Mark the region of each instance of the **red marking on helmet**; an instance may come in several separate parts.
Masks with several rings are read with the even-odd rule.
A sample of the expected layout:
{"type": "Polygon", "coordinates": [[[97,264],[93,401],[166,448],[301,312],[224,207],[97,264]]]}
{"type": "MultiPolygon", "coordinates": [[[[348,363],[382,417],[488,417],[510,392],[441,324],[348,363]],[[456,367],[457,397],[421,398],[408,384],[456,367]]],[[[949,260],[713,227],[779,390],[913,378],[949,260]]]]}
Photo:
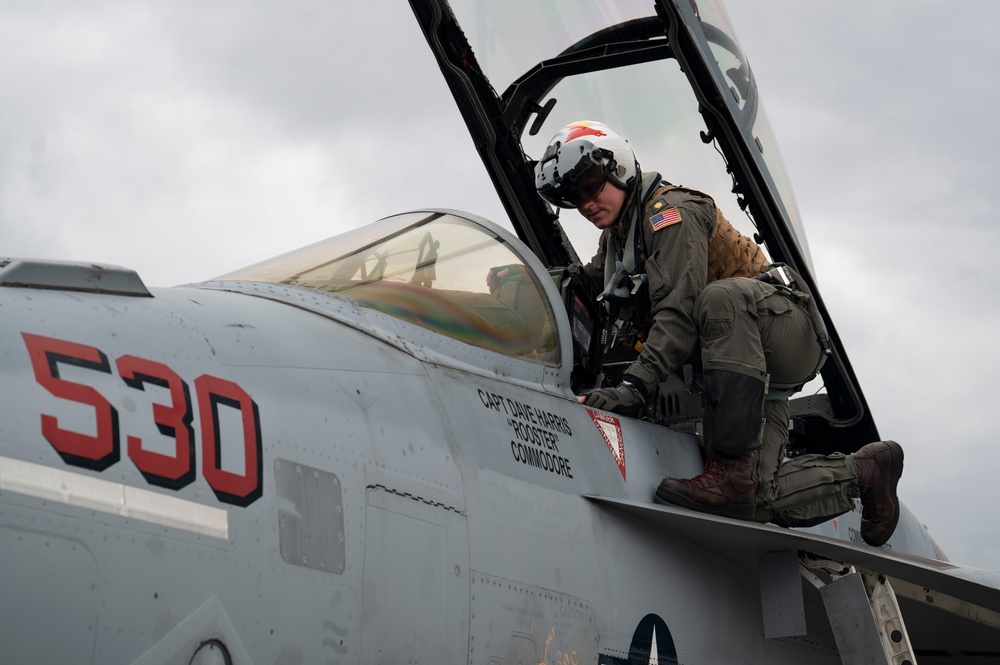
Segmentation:
{"type": "Polygon", "coordinates": [[[569,129],[566,140],[566,143],[584,136],[594,136],[598,137],[607,136],[607,133],[599,129],[586,125],[576,125],[569,129]]]}

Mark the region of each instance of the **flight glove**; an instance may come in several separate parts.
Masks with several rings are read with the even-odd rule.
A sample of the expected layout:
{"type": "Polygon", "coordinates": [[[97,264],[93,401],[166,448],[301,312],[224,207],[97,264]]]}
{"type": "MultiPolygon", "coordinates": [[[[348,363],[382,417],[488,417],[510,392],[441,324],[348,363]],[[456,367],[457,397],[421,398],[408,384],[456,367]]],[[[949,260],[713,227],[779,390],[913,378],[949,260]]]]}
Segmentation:
{"type": "Polygon", "coordinates": [[[585,405],[629,416],[636,416],[645,402],[645,397],[637,386],[627,381],[623,381],[619,386],[591,390],[584,393],[580,396],[585,405]]]}

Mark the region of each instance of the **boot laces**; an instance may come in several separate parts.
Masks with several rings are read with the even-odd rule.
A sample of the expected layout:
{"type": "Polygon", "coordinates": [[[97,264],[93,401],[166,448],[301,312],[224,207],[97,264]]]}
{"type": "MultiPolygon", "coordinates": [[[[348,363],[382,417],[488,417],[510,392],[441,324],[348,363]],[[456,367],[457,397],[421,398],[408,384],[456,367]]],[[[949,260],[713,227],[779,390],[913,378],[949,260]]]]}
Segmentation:
{"type": "Polygon", "coordinates": [[[724,477],[727,467],[726,460],[720,456],[714,453],[710,453],[705,470],[699,475],[689,480],[692,485],[707,486],[718,485],[724,477]]]}

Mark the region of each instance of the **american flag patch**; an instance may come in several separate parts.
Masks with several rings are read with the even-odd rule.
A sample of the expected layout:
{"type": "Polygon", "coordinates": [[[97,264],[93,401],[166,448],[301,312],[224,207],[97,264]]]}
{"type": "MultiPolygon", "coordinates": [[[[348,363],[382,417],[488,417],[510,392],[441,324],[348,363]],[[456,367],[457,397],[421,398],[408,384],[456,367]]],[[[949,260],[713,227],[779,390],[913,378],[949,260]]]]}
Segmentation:
{"type": "Polygon", "coordinates": [[[649,218],[653,232],[657,231],[665,227],[682,221],[681,216],[677,208],[669,208],[649,218]]]}

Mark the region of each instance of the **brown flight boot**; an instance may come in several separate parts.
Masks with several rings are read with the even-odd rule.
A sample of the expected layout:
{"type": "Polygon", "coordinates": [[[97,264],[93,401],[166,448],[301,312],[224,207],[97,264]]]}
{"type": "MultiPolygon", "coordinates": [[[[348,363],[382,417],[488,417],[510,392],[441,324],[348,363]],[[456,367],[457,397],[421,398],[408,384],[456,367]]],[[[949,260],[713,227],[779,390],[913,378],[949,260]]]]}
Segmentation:
{"type": "Polygon", "coordinates": [[[698,511],[719,515],[744,519],[752,519],[755,513],[756,497],[756,488],[752,473],[752,455],[748,454],[740,457],[729,457],[713,452],[709,456],[705,470],[698,476],[687,479],[664,478],[655,492],[656,499],[662,502],[674,504],[698,511]]]}
{"type": "Polygon", "coordinates": [[[853,454],[858,469],[858,481],[862,506],[861,534],[864,541],[870,545],[878,547],[886,543],[892,534],[898,522],[900,513],[896,490],[903,468],[903,451],[900,445],[892,440],[868,444],[853,454]]]}

